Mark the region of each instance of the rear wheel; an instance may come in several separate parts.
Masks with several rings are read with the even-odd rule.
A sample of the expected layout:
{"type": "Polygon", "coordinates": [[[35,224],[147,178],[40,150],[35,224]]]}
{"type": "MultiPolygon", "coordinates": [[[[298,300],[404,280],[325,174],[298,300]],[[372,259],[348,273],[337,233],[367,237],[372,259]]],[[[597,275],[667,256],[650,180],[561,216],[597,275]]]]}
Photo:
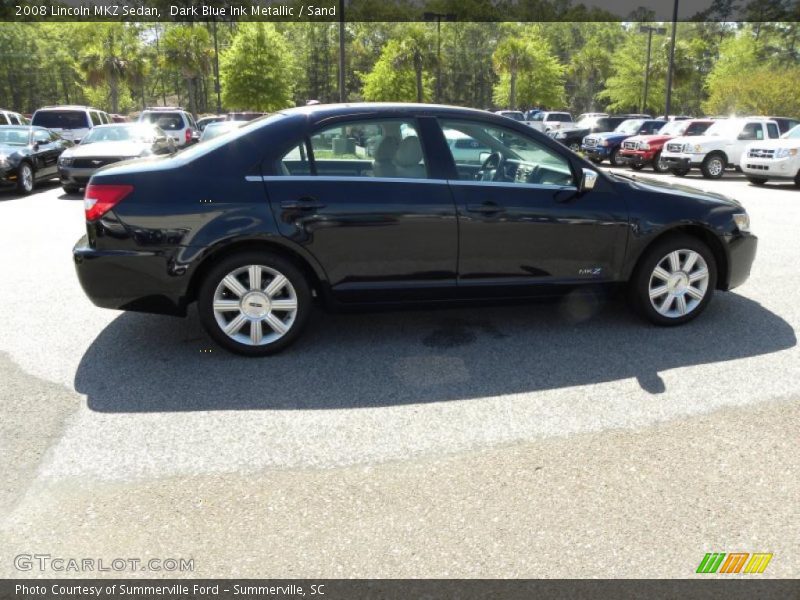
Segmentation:
{"type": "Polygon", "coordinates": [[[27,162],[22,162],[18,169],[17,180],[17,189],[22,194],[29,194],[33,192],[35,185],[34,172],[32,166],[27,162]]]}
{"type": "Polygon", "coordinates": [[[717,279],[717,269],[713,254],[706,244],[694,237],[683,235],[675,235],[658,242],[648,250],[640,262],[630,283],[629,291],[633,305],[642,316],[655,324],[665,326],[679,325],[695,318],[706,308],[713,295],[717,279]]]}
{"type": "Polygon", "coordinates": [[[292,262],[279,255],[257,252],[248,252],[225,258],[212,268],[201,285],[198,298],[199,316],[204,327],[212,338],[223,347],[235,353],[248,356],[262,356],[277,353],[293,343],[299,336],[308,318],[311,307],[311,291],[305,276],[292,262]]]}
{"type": "Polygon", "coordinates": [[[711,154],[703,160],[701,167],[701,171],[704,177],[714,179],[718,179],[723,176],[726,165],[726,161],[723,155],[719,154],[711,154]]]}
{"type": "Polygon", "coordinates": [[[756,185],[762,185],[766,184],[767,180],[766,178],[759,177],[747,176],[748,181],[753,184],[756,185]]]}
{"type": "Polygon", "coordinates": [[[665,173],[671,170],[668,165],[662,158],[660,151],[653,157],[653,168],[654,172],[659,173],[665,173]]]}

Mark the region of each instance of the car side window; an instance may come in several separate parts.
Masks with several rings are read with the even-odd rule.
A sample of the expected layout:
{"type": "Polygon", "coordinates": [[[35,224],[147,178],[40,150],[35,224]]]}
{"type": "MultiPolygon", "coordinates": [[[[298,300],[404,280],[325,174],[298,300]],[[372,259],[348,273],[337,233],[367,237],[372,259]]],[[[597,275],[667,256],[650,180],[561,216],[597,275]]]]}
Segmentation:
{"type": "Polygon", "coordinates": [[[92,125],[94,126],[102,124],[102,122],[98,113],[94,111],[90,111],[90,116],[92,125]]]}
{"type": "Polygon", "coordinates": [[[18,125],[22,124],[18,116],[14,114],[10,114],[9,117],[11,124],[15,124],[18,125]]]}
{"type": "Polygon", "coordinates": [[[767,127],[768,137],[772,139],[780,138],[780,133],[778,128],[776,124],[772,123],[767,123],[767,127]]]}
{"type": "Polygon", "coordinates": [[[311,166],[307,149],[305,142],[293,147],[286,155],[281,158],[279,169],[280,174],[288,176],[312,175],[311,166]]]}
{"type": "Polygon", "coordinates": [[[34,142],[46,144],[51,142],[50,135],[48,131],[40,130],[35,130],[33,137],[34,142]]]}
{"type": "Polygon", "coordinates": [[[533,138],[503,127],[492,124],[469,121],[441,120],[440,124],[457,169],[459,179],[473,181],[566,186],[574,185],[574,179],[569,161],[563,156],[548,148],[533,138]],[[459,148],[458,140],[470,140],[471,148],[465,149],[459,148]]]}
{"type": "Polygon", "coordinates": [[[764,134],[763,129],[761,123],[747,123],[744,127],[739,137],[740,140],[761,140],[764,138],[764,134]]]}
{"type": "MultiPolygon", "coordinates": [[[[424,179],[428,178],[427,167],[420,138],[414,120],[404,119],[381,119],[343,122],[328,126],[314,133],[310,138],[315,174],[319,176],[345,176],[424,179]]],[[[286,164],[290,172],[292,167],[286,164]]]]}

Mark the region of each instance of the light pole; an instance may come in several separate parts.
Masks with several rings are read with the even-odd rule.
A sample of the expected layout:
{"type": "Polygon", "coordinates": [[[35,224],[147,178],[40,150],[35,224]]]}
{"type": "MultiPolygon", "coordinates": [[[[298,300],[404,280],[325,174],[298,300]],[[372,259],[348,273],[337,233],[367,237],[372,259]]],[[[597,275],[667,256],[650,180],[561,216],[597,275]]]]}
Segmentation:
{"type": "Polygon", "coordinates": [[[216,110],[217,114],[220,114],[222,110],[221,105],[221,90],[219,74],[219,59],[218,44],[217,29],[216,16],[214,16],[212,22],[214,42],[214,64],[215,86],[216,97],[217,99],[216,110]]]}
{"type": "Polygon", "coordinates": [[[666,88],[665,115],[668,119],[671,109],[671,93],[674,64],[674,56],[675,52],[676,36],[678,13],[678,0],[674,0],[673,11],[671,40],[669,58],[667,77],[666,88]]]}
{"type": "Polygon", "coordinates": [[[666,33],[666,29],[650,26],[641,25],[639,31],[641,33],[647,33],[648,36],[646,64],[644,82],[644,88],[643,97],[641,103],[640,112],[644,113],[646,107],[647,101],[649,82],[649,77],[651,53],[651,48],[652,34],[655,33],[662,35],[666,33]]]}
{"type": "Polygon", "coordinates": [[[339,0],[339,82],[339,101],[343,103],[346,101],[345,81],[345,0],[339,0]]]}
{"type": "Polygon", "coordinates": [[[436,83],[435,100],[438,104],[441,100],[441,20],[452,21],[456,20],[456,15],[452,13],[446,13],[426,12],[422,15],[426,21],[436,21],[437,25],[437,68],[436,83]]]}

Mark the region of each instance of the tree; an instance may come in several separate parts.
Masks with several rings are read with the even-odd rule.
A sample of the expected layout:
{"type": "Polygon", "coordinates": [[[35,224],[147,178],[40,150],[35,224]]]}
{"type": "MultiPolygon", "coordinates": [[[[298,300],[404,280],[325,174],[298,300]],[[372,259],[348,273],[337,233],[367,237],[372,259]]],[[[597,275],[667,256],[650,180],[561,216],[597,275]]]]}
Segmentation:
{"type": "Polygon", "coordinates": [[[517,82],[520,69],[531,69],[534,60],[530,55],[526,42],[516,37],[508,37],[499,43],[492,56],[492,60],[495,71],[502,78],[496,88],[495,101],[499,106],[506,106],[513,111],[517,106],[517,82]]]}
{"type": "Polygon", "coordinates": [[[270,22],[241,23],[229,49],[222,54],[220,68],[223,91],[222,96],[223,102],[227,107],[235,109],[248,109],[262,111],[274,111],[293,105],[293,94],[296,77],[296,71],[290,49],[285,39],[270,22]]]}
{"type": "Polygon", "coordinates": [[[391,101],[408,102],[429,100],[432,96],[432,77],[416,70],[416,66],[409,65],[414,59],[409,60],[409,46],[402,44],[401,40],[394,39],[386,43],[377,62],[369,73],[362,76],[363,87],[362,92],[363,98],[368,101],[391,101]]]}
{"type": "Polygon", "coordinates": [[[412,68],[415,78],[416,102],[423,102],[425,97],[424,69],[430,68],[434,62],[433,50],[430,37],[422,26],[418,24],[410,24],[398,41],[393,59],[393,68],[400,70],[412,68]]]}
{"type": "Polygon", "coordinates": [[[709,97],[703,104],[705,111],[710,114],[727,114],[740,108],[742,104],[741,88],[750,78],[750,74],[759,67],[759,43],[748,29],[738,35],[724,41],[720,47],[720,57],[709,74],[705,84],[709,97]],[[748,77],[742,77],[746,72],[748,77]]]}
{"type": "Polygon", "coordinates": [[[138,39],[133,31],[125,23],[97,23],[92,43],[88,46],[81,62],[81,67],[86,75],[87,82],[91,87],[96,88],[102,84],[107,85],[110,98],[110,106],[113,113],[119,112],[119,100],[120,88],[126,81],[129,74],[128,67],[130,59],[138,55],[138,39]]]}
{"type": "MultiPolygon", "coordinates": [[[[163,38],[165,66],[175,68],[187,85],[189,109],[193,113],[197,112],[197,86],[199,78],[208,74],[211,68],[213,53],[212,44],[209,33],[205,28],[180,24],[167,29],[163,38]]],[[[204,98],[203,105],[207,102],[204,98]]]]}

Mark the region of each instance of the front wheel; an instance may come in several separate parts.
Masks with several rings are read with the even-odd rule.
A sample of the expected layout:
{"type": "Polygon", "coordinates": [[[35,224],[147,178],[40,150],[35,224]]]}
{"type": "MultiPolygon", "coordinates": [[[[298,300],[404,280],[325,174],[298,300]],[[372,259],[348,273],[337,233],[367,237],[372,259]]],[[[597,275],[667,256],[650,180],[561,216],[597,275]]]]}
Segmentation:
{"type": "Polygon", "coordinates": [[[611,153],[609,159],[610,164],[615,167],[620,166],[621,166],[621,164],[618,159],[619,150],[618,149],[614,149],[611,153]]]}
{"type": "Polygon", "coordinates": [[[661,152],[658,152],[653,159],[653,168],[654,172],[659,173],[665,173],[670,171],[670,168],[664,159],[662,159],[661,152]]]}
{"type": "Polygon", "coordinates": [[[707,306],[713,295],[717,279],[717,269],[713,254],[707,245],[696,238],[684,235],[675,235],[657,243],[649,249],[641,260],[629,285],[629,291],[632,303],[638,312],[649,321],[658,325],[669,326],[683,324],[697,317],[707,306]]]}
{"type": "Polygon", "coordinates": [[[199,316],[204,327],[212,338],[221,346],[235,353],[247,356],[262,356],[277,353],[292,344],[299,336],[308,318],[311,308],[311,289],[303,273],[290,261],[281,256],[264,252],[247,252],[223,259],[209,271],[200,288],[198,299],[199,316]]]}
{"type": "Polygon", "coordinates": [[[725,158],[718,154],[713,154],[706,157],[701,164],[701,172],[705,178],[718,179],[723,176],[726,164],[725,158]]]}
{"type": "Polygon", "coordinates": [[[17,188],[20,193],[27,195],[33,192],[35,184],[33,169],[29,163],[23,162],[18,169],[17,188]]]}

